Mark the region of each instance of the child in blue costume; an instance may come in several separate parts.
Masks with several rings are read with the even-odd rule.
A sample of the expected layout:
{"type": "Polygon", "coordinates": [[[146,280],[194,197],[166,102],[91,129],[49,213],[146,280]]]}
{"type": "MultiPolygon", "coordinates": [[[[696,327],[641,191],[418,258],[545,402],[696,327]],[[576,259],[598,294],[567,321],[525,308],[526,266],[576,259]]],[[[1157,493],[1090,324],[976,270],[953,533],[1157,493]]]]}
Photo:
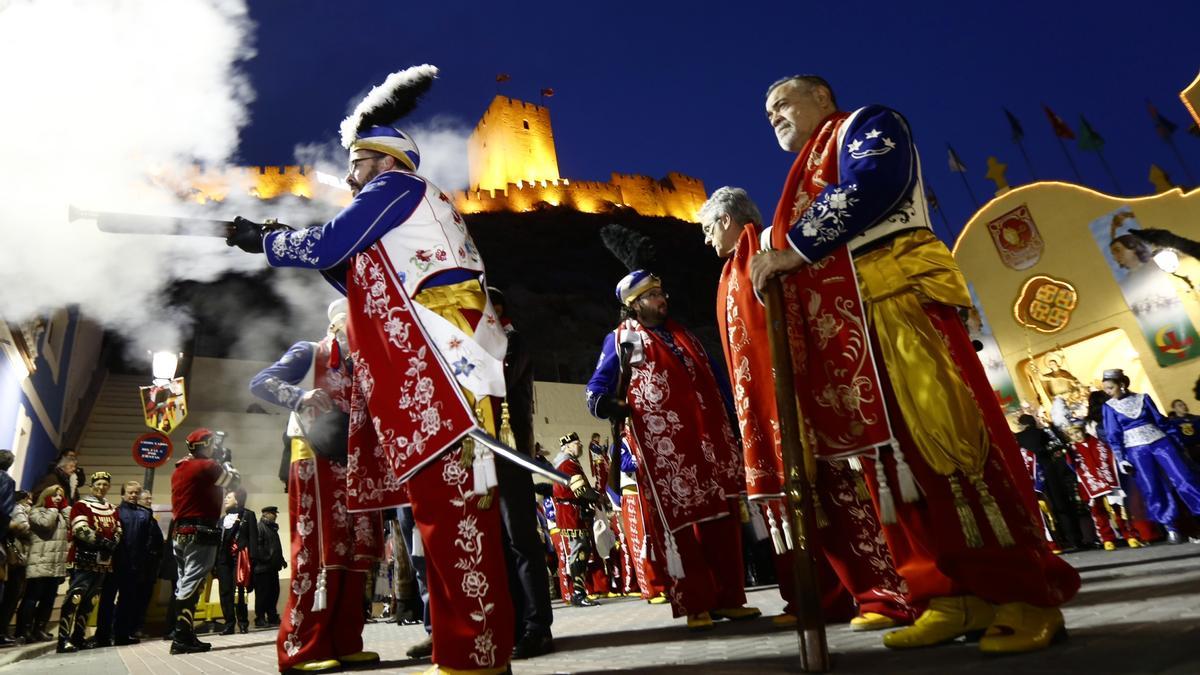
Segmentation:
{"type": "Polygon", "coordinates": [[[1104,407],[1104,428],[1108,442],[1122,465],[1132,465],[1138,487],[1142,493],[1150,516],[1166,529],[1169,543],[1177,544],[1183,541],[1175,527],[1178,515],[1176,503],[1171,494],[1172,487],[1192,514],[1200,517],[1200,475],[1183,454],[1183,442],[1177,427],[1168,422],[1148,395],[1129,392],[1130,381],[1120,368],[1103,372],[1103,389],[1109,398],[1104,407]]]}

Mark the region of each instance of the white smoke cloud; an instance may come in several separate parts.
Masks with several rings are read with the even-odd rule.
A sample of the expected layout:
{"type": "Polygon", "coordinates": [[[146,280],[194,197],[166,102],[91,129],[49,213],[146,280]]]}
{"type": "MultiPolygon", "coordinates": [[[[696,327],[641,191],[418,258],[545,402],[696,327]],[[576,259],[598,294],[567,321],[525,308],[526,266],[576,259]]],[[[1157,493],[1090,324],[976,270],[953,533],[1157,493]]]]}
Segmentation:
{"type": "Polygon", "coordinates": [[[105,235],[90,221],[67,222],[68,205],[130,213],[177,214],[185,208],[179,196],[153,182],[156,175],[188,172],[194,164],[222,167],[235,150],[253,93],[238,64],[252,55],[251,26],[243,0],[83,0],[55,2],[0,0],[0,89],[6,102],[0,108],[0,181],[5,195],[0,204],[0,315],[9,320],[20,321],[64,305],[78,304],[85,315],[132,338],[139,349],[175,349],[186,318],[163,304],[162,290],[172,278],[208,280],[226,271],[257,269],[264,261],[230,249],[217,238],[105,235]]]}

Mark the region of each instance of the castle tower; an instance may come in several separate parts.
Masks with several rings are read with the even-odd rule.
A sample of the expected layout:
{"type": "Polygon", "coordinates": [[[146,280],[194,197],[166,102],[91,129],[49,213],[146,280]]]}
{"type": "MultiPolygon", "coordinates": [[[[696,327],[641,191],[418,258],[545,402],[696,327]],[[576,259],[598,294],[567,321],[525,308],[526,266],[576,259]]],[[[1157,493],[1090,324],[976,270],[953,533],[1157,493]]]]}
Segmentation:
{"type": "Polygon", "coordinates": [[[484,113],[468,140],[468,154],[470,190],[504,190],[509,183],[559,180],[559,172],[549,112],[545,107],[497,95],[484,113]]]}

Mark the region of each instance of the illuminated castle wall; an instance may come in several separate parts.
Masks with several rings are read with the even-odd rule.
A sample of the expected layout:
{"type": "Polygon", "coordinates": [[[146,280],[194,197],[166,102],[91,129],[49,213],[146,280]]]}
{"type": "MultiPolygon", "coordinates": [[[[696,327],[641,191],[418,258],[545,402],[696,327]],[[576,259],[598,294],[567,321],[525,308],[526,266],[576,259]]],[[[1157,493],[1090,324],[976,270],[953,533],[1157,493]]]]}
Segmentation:
{"type": "Polygon", "coordinates": [[[548,108],[496,95],[468,140],[469,190],[455,193],[456,206],[464,213],[491,211],[531,211],[542,205],[563,206],[586,212],[602,212],[617,206],[626,206],[646,216],[669,216],[697,223],[698,210],[707,197],[702,180],[673,172],[661,180],[642,175],[613,173],[611,182],[573,181],[560,177],[548,108]]]}

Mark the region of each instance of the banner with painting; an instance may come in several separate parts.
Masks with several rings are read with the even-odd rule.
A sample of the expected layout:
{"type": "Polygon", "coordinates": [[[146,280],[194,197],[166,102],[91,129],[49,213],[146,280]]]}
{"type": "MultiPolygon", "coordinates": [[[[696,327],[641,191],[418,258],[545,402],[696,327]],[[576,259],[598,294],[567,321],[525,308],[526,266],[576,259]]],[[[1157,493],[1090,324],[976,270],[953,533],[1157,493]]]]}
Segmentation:
{"type": "Polygon", "coordinates": [[[997,342],[983,312],[973,285],[968,284],[972,305],[968,310],[967,327],[971,339],[976,343],[977,355],[985,369],[988,379],[1001,406],[1007,414],[1020,409],[1020,403],[1013,380],[1002,356],[997,342]]]}
{"type": "Polygon", "coordinates": [[[1175,365],[1200,356],[1200,336],[1183,306],[1175,280],[1155,264],[1153,257],[1155,251],[1145,242],[1130,233],[1141,228],[1130,207],[1123,207],[1091,222],[1088,227],[1121,289],[1127,304],[1137,320],[1144,338],[1152,346],[1158,365],[1164,367],[1175,365]]]}

